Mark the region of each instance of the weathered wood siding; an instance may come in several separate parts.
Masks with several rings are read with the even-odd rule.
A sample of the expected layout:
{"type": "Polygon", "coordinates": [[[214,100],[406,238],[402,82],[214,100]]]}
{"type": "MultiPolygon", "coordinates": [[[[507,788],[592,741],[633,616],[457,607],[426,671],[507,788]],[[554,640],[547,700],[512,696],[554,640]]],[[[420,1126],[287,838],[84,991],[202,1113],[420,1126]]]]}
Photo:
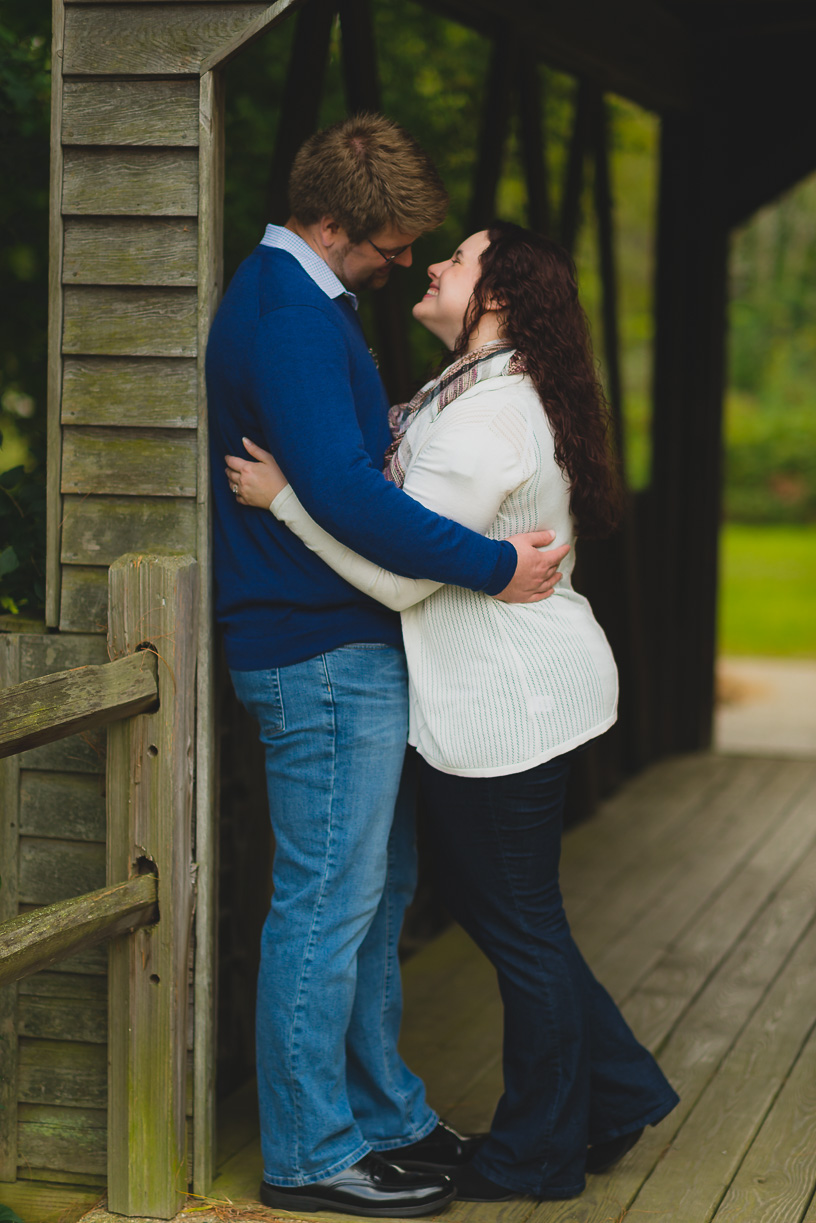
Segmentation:
{"type": "MultiPolygon", "coordinates": [[[[209,651],[208,514],[203,346],[221,290],[222,100],[220,81],[201,64],[238,45],[269,6],[258,2],[103,3],[77,4],[55,0],[52,130],[47,621],[57,636],[0,639],[0,685],[78,664],[106,661],[107,567],[127,552],[190,553],[199,559],[203,574],[199,655],[198,782],[199,935],[204,934],[197,997],[211,999],[214,913],[209,893],[212,876],[211,687],[209,651]]],[[[107,1037],[107,949],[94,949],[0,992],[0,1181],[64,1182],[101,1186],[106,1173],[107,1037]]],[[[0,762],[0,793],[4,806],[0,918],[105,885],[105,734],[91,732],[0,762]]],[[[211,1118],[201,1109],[195,1139],[197,1188],[207,1187],[212,1143],[211,1118]]],[[[211,1085],[211,1020],[205,1015],[196,1026],[200,1044],[196,1091],[202,1099],[211,1085]]],[[[193,1108],[193,1020],[191,1009],[187,1113],[193,1108]]],[[[265,23],[272,25],[289,6],[282,3],[265,23]]]]}
{"type": "MultiPolygon", "coordinates": [[[[0,987],[0,1051],[3,1067],[0,1116],[0,1180],[54,1180],[59,1172],[78,1184],[101,1185],[104,1172],[105,1130],[98,1125],[106,1102],[106,950],[90,950],[15,985],[0,987]]],[[[0,761],[0,790],[3,800],[2,897],[6,897],[0,920],[105,885],[104,731],[91,731],[0,761]]],[[[108,661],[104,637],[90,634],[20,635],[0,638],[0,687],[5,687],[60,670],[108,661]]]]}

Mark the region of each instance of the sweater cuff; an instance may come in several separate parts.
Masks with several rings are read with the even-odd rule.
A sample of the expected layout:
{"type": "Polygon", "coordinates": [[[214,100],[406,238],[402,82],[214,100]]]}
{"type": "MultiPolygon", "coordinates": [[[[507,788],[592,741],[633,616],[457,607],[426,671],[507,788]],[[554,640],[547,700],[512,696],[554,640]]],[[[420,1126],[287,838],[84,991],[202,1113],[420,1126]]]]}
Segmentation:
{"type": "Polygon", "coordinates": [[[490,596],[498,594],[508,586],[514,575],[518,560],[518,555],[513,545],[507,541],[501,541],[499,556],[497,562],[490,579],[483,589],[490,596]]]}

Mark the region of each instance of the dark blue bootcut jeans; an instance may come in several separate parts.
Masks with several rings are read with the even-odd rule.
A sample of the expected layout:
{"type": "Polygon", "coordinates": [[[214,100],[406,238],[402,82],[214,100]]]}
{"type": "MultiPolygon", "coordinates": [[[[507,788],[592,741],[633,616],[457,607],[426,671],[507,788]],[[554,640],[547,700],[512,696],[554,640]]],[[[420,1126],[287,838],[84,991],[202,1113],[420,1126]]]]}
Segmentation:
{"type": "Polygon", "coordinates": [[[504,1007],[503,1088],[488,1139],[473,1162],[478,1171],[500,1185],[544,1198],[570,1198],[584,1189],[586,1145],[603,1142],[662,1119],[679,1100],[650,1053],[635,1038],[614,1002],[593,976],[572,939],[558,883],[563,810],[570,756],[563,756],[524,772],[496,777],[468,778],[444,774],[420,761],[421,790],[436,851],[442,893],[453,915],[496,967],[504,1007]]]}

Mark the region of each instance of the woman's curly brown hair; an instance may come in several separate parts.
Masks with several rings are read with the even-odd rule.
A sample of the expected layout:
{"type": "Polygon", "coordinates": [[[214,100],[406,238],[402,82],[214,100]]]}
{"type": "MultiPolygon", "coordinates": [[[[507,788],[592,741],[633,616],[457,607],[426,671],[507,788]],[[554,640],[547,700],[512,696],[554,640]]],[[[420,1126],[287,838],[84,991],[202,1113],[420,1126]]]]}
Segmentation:
{"type": "Polygon", "coordinates": [[[579,301],[574,264],[567,252],[554,241],[509,222],[495,221],[487,229],[489,244],[481,254],[481,271],[454,352],[454,360],[463,354],[483,312],[500,302],[504,322],[501,336],[512,342],[526,360],[527,369],[544,407],[553,434],[555,459],[570,481],[570,508],[579,536],[599,539],[611,533],[621,519],[622,493],[619,466],[613,451],[608,404],[596,372],[586,316],[579,301]]]}

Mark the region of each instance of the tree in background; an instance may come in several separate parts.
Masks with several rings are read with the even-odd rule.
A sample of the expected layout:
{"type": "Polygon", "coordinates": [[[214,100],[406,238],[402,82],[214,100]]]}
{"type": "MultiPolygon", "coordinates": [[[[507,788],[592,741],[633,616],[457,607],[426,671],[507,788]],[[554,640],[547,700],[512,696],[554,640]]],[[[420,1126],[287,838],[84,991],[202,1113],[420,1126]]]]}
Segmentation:
{"type": "Polygon", "coordinates": [[[38,615],[44,599],[46,360],[47,348],[49,137],[50,101],[50,11],[27,0],[5,0],[0,15],[0,215],[3,243],[0,252],[0,291],[5,308],[0,345],[0,611],[38,615]]]}

